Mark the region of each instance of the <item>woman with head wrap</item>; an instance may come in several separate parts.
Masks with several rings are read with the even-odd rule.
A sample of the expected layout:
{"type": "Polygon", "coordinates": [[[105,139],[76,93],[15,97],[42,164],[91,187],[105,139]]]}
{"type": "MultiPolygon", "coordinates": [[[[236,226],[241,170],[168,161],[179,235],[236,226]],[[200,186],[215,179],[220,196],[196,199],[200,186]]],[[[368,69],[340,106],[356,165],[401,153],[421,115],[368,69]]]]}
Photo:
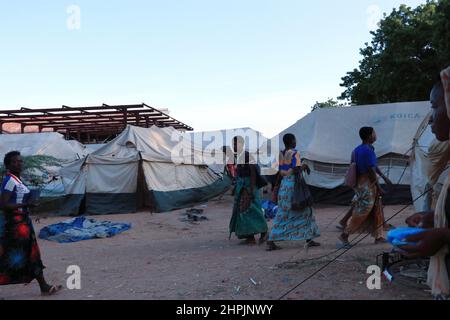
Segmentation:
{"type": "Polygon", "coordinates": [[[230,236],[235,233],[238,238],[243,240],[242,244],[256,244],[255,235],[260,234],[259,244],[265,243],[267,236],[268,226],[263,213],[261,202],[261,195],[257,183],[257,178],[258,170],[257,165],[251,156],[249,152],[245,150],[245,141],[243,137],[237,136],[233,140],[235,155],[235,161],[237,174],[235,192],[235,199],[233,208],[233,212],[229,226],[230,236]]]}
{"type": "MultiPolygon", "coordinates": [[[[434,212],[426,213],[419,213],[407,219],[407,224],[412,227],[418,227],[427,228],[427,231],[410,237],[405,240],[417,244],[402,247],[407,253],[405,255],[411,258],[424,257],[431,257],[428,273],[428,285],[431,287],[433,296],[437,299],[450,300],[450,285],[449,281],[450,271],[450,261],[449,256],[450,234],[449,224],[450,218],[450,176],[448,176],[436,204],[434,212]]],[[[433,88],[430,97],[433,112],[432,119],[432,130],[438,140],[443,142],[447,142],[447,147],[450,140],[450,83],[449,79],[450,71],[450,67],[441,73],[441,81],[437,82],[433,88]]]]}

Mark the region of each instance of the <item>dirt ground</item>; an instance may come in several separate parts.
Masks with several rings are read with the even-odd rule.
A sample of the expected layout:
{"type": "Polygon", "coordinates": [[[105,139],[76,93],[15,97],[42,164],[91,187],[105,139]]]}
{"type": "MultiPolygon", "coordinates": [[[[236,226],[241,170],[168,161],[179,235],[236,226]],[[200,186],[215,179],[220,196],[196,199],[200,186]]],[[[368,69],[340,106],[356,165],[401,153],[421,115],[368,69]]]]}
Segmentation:
{"type": "MultiPolygon", "coordinates": [[[[303,260],[319,257],[336,249],[338,232],[335,226],[336,218],[345,212],[345,207],[318,206],[315,210],[316,218],[322,234],[320,241],[323,246],[306,251],[303,243],[282,243],[283,251],[265,252],[265,246],[242,246],[237,239],[228,240],[228,225],[231,212],[232,198],[228,195],[209,202],[204,214],[209,220],[193,224],[181,221],[184,210],[161,214],[151,214],[147,212],[125,215],[96,216],[95,219],[128,222],[132,224],[132,229],[113,238],[92,240],[69,244],[61,244],[39,240],[44,262],[47,268],[45,273],[50,282],[64,285],[64,289],[56,296],[49,298],[40,297],[37,284],[0,287],[0,299],[49,299],[62,300],[83,299],[87,300],[124,299],[143,300],[152,299],[201,300],[220,300],[277,299],[312,273],[328,262],[330,258],[302,262],[303,260]],[[66,289],[67,268],[71,265],[78,265],[81,269],[81,290],[66,289]]],[[[368,276],[366,272],[368,266],[376,264],[376,256],[384,251],[390,251],[390,245],[375,245],[372,238],[368,238],[290,294],[286,299],[301,300],[321,299],[406,300],[430,299],[429,293],[422,290],[407,288],[383,281],[381,290],[368,291],[366,284],[368,276]]],[[[44,226],[66,220],[60,217],[43,219],[35,225],[36,233],[44,226]]],[[[392,221],[394,225],[401,225],[407,216],[413,212],[411,207],[392,221]]],[[[385,216],[390,217],[403,206],[385,207],[385,216]]]]}

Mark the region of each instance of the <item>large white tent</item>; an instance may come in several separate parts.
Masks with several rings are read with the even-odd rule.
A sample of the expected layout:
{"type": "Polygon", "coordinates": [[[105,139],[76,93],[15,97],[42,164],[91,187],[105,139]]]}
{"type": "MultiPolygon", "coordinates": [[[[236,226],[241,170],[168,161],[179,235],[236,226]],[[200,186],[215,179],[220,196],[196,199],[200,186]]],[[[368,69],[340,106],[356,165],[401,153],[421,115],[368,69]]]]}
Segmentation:
{"type": "MultiPolygon", "coordinates": [[[[429,102],[408,102],[401,103],[322,109],[310,113],[272,139],[279,142],[283,146],[282,138],[285,133],[294,133],[297,138],[297,145],[302,157],[312,170],[311,176],[306,176],[307,182],[315,192],[317,200],[341,204],[347,203],[351,196],[350,190],[343,188],[344,178],[349,165],[352,150],[361,143],[359,136],[359,129],[364,126],[374,127],[377,133],[378,139],[374,145],[379,162],[379,167],[393,182],[397,186],[385,197],[389,203],[398,203],[410,200],[411,171],[408,167],[409,160],[412,150],[414,136],[430,110],[429,102]]],[[[272,162],[276,167],[276,160],[272,162]]]]}
{"type": "Polygon", "coordinates": [[[64,139],[64,136],[58,133],[50,132],[45,132],[43,133],[15,134],[0,134],[0,156],[2,159],[7,152],[15,150],[20,151],[24,156],[43,155],[50,156],[65,161],[70,161],[77,160],[84,157],[87,154],[86,149],[82,144],[76,141],[72,140],[69,141],[64,139]]]}
{"type": "Polygon", "coordinates": [[[227,129],[212,131],[194,132],[190,133],[191,137],[195,144],[202,146],[204,150],[212,151],[215,150],[220,150],[221,152],[223,146],[232,147],[233,144],[232,139],[237,136],[245,137],[243,138],[246,139],[246,148],[248,151],[256,153],[263,143],[267,140],[262,133],[255,130],[247,127],[248,128],[243,128],[227,129]]]}
{"type": "Polygon", "coordinates": [[[97,214],[125,213],[134,212],[140,207],[148,206],[155,212],[163,212],[191,206],[199,202],[203,202],[224,192],[230,185],[229,178],[212,170],[207,164],[214,160],[203,154],[202,148],[192,145],[190,136],[182,133],[172,128],[159,128],[155,126],[148,128],[129,126],[119,136],[99,149],[90,154],[86,158],[65,167],[61,170],[67,195],[66,204],[60,213],[73,215],[78,213],[97,214]]]}

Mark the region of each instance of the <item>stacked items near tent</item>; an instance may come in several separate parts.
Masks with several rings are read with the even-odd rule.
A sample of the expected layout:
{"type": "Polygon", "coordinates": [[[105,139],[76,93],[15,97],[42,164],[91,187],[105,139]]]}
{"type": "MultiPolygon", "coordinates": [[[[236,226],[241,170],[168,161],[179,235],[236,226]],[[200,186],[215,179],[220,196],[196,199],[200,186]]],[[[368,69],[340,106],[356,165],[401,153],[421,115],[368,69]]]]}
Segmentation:
{"type": "Polygon", "coordinates": [[[162,212],[189,207],[197,203],[206,201],[224,192],[230,185],[230,178],[214,171],[204,163],[211,163],[212,159],[206,159],[200,147],[192,147],[190,138],[186,139],[186,135],[170,127],[164,128],[153,127],[147,128],[128,126],[118,137],[85,158],[65,167],[61,171],[67,195],[65,204],[59,213],[63,215],[92,214],[111,214],[135,212],[141,208],[148,207],[154,212],[162,212]]]}
{"type": "Polygon", "coordinates": [[[281,147],[283,134],[292,133],[297,136],[297,146],[304,160],[311,168],[311,175],[305,177],[313,192],[315,201],[340,205],[348,205],[354,193],[348,188],[344,187],[344,178],[349,166],[352,150],[361,143],[358,133],[360,128],[364,126],[374,127],[377,133],[378,139],[374,145],[378,159],[379,167],[390,179],[396,186],[385,195],[383,200],[385,204],[402,204],[411,202],[411,180],[414,175],[408,167],[414,135],[430,110],[429,102],[409,102],[401,103],[337,108],[321,109],[311,113],[273,138],[279,140],[281,147]]]}
{"type": "Polygon", "coordinates": [[[0,159],[2,161],[6,153],[13,151],[20,151],[25,160],[24,167],[23,180],[29,186],[41,189],[41,204],[40,211],[52,211],[60,205],[64,195],[64,187],[59,173],[60,167],[81,159],[85,157],[88,152],[83,145],[75,141],[67,141],[60,133],[47,132],[43,133],[17,134],[0,134],[0,159]]]}

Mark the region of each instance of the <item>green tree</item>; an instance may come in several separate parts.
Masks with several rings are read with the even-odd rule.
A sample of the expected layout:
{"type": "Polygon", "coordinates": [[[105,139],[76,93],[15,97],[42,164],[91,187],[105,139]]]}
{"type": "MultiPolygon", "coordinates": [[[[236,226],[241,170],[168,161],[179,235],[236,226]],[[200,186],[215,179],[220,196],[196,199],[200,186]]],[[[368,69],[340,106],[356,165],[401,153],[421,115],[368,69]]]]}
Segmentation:
{"type": "Polygon", "coordinates": [[[341,86],[347,88],[338,99],[349,100],[353,104],[370,104],[425,100],[429,98],[430,89],[436,80],[440,70],[450,65],[450,0],[434,0],[415,8],[403,5],[396,9],[389,15],[385,15],[376,31],[371,32],[373,38],[370,44],[366,43],[364,48],[360,50],[362,57],[359,68],[347,73],[343,78],[341,86]]]}
{"type": "MultiPolygon", "coordinates": [[[[49,180],[52,180],[51,173],[48,169],[50,167],[61,167],[63,162],[53,157],[49,156],[37,155],[32,156],[26,156],[22,157],[24,162],[23,166],[24,170],[22,177],[25,182],[33,186],[42,186],[46,184],[49,180]]],[[[0,166],[0,178],[3,180],[6,170],[2,163],[0,166]]]]}
{"type": "Polygon", "coordinates": [[[325,102],[317,102],[311,107],[311,111],[313,112],[319,109],[330,108],[342,107],[345,106],[345,105],[334,100],[330,98],[325,102]]]}

